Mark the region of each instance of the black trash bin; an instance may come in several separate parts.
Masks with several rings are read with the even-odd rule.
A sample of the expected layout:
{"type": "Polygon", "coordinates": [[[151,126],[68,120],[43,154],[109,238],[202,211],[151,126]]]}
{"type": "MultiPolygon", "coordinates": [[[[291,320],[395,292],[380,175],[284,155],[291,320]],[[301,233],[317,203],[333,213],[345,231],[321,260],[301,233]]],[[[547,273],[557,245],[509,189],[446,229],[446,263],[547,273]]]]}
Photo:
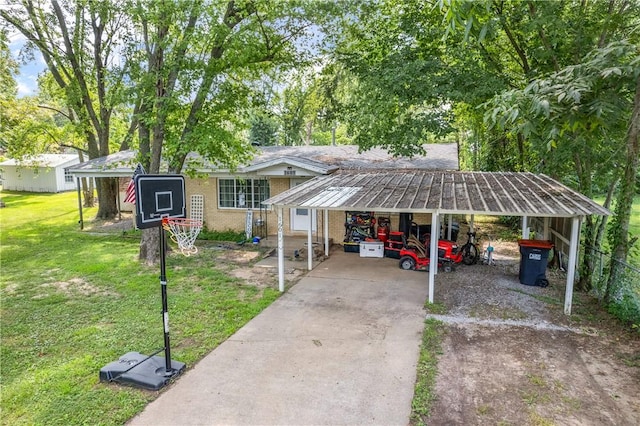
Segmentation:
{"type": "Polygon", "coordinates": [[[546,271],[549,253],[553,246],[552,242],[539,240],[518,240],[521,256],[519,276],[520,283],[527,285],[545,287],[549,285],[546,275],[546,271]]]}

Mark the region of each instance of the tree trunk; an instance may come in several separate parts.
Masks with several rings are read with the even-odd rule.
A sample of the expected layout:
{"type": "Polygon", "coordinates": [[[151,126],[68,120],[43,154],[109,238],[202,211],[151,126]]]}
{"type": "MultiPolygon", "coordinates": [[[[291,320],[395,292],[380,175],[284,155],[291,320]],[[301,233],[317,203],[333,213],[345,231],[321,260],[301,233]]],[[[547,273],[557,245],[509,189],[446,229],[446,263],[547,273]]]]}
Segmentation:
{"type": "Polygon", "coordinates": [[[593,273],[595,269],[595,258],[596,260],[595,242],[597,223],[592,216],[586,216],[585,225],[583,233],[584,237],[584,255],[582,258],[582,263],[580,269],[580,278],[575,288],[579,291],[587,292],[591,290],[593,286],[593,273]]]}
{"type": "Polygon", "coordinates": [[[96,180],[98,188],[98,210],[96,218],[101,219],[111,219],[117,216],[118,211],[116,202],[116,198],[118,195],[118,190],[117,179],[111,178],[98,178],[96,180]]]}
{"type": "Polygon", "coordinates": [[[84,202],[82,207],[95,207],[95,197],[94,192],[93,179],[89,178],[81,178],[81,184],[83,195],[84,202]]]}
{"type": "Polygon", "coordinates": [[[158,228],[154,227],[152,228],[144,229],[142,233],[139,256],[139,260],[143,261],[147,265],[154,265],[158,263],[160,258],[160,241],[158,228]]]}
{"type": "Polygon", "coordinates": [[[633,111],[627,134],[626,153],[626,162],[615,209],[615,215],[612,225],[612,239],[611,244],[613,251],[610,263],[610,273],[605,294],[605,301],[608,303],[612,301],[624,271],[624,265],[620,262],[626,262],[630,247],[629,232],[629,224],[635,190],[635,181],[638,171],[640,148],[638,139],[640,132],[640,75],[636,79],[636,88],[633,111]]]}

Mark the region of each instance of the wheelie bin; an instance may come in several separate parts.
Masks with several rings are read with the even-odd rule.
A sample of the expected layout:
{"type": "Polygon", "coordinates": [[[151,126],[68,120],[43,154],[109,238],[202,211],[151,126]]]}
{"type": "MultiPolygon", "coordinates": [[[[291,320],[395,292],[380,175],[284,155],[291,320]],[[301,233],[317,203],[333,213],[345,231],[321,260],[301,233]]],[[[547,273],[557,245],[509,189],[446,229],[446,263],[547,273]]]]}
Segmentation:
{"type": "Polygon", "coordinates": [[[520,283],[527,285],[534,286],[546,287],[549,283],[546,277],[546,273],[549,251],[553,248],[553,244],[549,241],[537,240],[518,240],[521,256],[519,276],[520,283]]]}

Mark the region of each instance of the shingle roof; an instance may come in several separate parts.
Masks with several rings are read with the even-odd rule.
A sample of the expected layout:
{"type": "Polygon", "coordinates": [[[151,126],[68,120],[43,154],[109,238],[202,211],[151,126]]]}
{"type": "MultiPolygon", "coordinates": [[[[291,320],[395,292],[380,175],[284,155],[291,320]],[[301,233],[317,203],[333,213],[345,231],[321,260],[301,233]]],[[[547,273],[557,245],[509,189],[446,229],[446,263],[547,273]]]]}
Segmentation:
{"type": "Polygon", "coordinates": [[[20,160],[14,159],[10,159],[0,162],[0,166],[11,166],[34,167],[55,167],[78,160],[78,154],[40,154],[35,156],[25,158],[20,160]]]}
{"type": "Polygon", "coordinates": [[[397,212],[429,212],[548,217],[565,217],[589,215],[610,215],[609,211],[591,200],[545,175],[537,175],[530,173],[437,171],[413,170],[394,171],[382,170],[371,171],[367,170],[355,171],[339,171],[330,176],[320,176],[268,199],[263,204],[280,207],[301,207],[322,209],[397,212]]]}
{"type": "MultiPolygon", "coordinates": [[[[426,144],[426,155],[412,158],[404,157],[394,157],[385,150],[377,148],[359,153],[358,146],[352,145],[328,146],[271,146],[258,148],[258,153],[250,163],[238,168],[237,173],[251,173],[284,162],[306,168],[318,174],[326,174],[331,173],[338,169],[363,170],[372,169],[396,169],[458,170],[458,153],[456,144],[426,144]]],[[[136,152],[132,150],[127,150],[91,160],[70,168],[72,173],[85,176],[108,177],[119,177],[131,176],[137,163],[135,158],[136,152]]],[[[191,153],[189,157],[202,163],[197,169],[201,172],[208,173],[228,173],[227,169],[219,169],[205,161],[197,153],[191,153]]]]}

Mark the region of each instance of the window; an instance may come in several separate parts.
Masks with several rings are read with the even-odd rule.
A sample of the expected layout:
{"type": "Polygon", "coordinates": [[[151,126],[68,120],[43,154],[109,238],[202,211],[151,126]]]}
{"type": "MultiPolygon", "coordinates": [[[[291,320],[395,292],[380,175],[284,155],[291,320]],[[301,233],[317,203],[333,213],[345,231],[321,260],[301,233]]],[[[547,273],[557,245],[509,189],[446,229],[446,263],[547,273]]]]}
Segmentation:
{"type": "Polygon", "coordinates": [[[68,168],[64,170],[64,174],[65,182],[68,183],[72,183],[74,182],[73,177],[68,168]]]}
{"type": "Polygon", "coordinates": [[[224,208],[235,208],[246,209],[250,208],[257,209],[261,207],[260,203],[269,197],[270,192],[268,180],[264,179],[219,179],[218,189],[219,197],[219,207],[224,208]]]}

